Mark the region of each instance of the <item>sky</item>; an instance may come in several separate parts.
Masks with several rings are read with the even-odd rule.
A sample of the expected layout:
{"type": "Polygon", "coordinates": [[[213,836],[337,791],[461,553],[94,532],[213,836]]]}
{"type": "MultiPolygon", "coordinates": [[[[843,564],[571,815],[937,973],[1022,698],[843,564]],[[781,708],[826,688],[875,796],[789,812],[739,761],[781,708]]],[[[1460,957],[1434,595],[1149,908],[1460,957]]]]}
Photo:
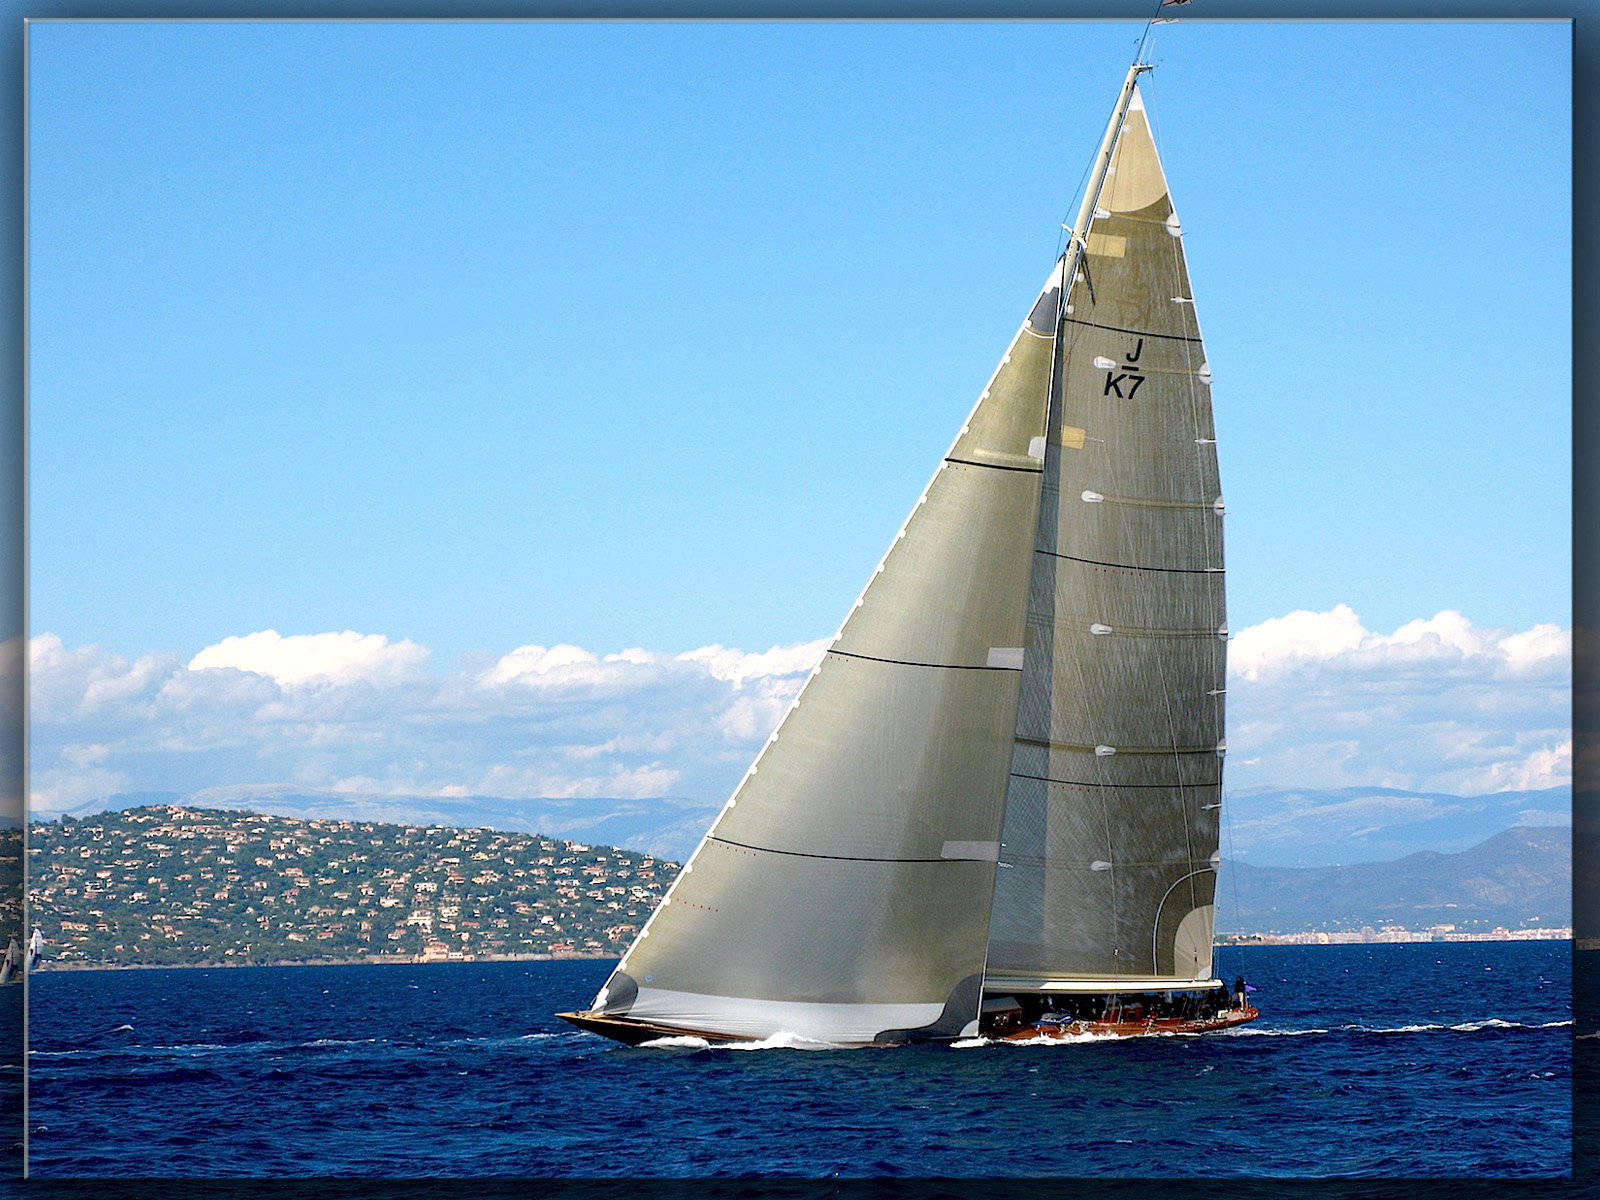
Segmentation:
{"type": "MultiPolygon", "coordinates": [[[[110,791],[288,780],[352,790],[594,795],[726,794],[860,590],[986,381],[1046,275],[1141,27],[1139,23],[44,23],[29,29],[29,621],[36,803],[54,808],[110,791]]],[[[1364,784],[1482,792],[1570,778],[1570,27],[1564,23],[1183,22],[1158,28],[1145,92],[1179,213],[1210,364],[1227,510],[1232,782],[1293,786],[1364,784]]]]}

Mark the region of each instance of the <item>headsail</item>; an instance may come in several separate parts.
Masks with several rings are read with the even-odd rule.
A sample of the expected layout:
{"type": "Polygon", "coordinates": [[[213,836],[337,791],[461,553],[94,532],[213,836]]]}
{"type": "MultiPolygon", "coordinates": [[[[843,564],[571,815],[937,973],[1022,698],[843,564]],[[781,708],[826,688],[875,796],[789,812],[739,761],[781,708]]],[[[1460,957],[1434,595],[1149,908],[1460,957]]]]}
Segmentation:
{"type": "Polygon", "coordinates": [[[1039,501],[1048,387],[1062,280],[1059,263],[954,443],[804,690],[593,1005],[596,1013],[755,1038],[783,1031],[837,1043],[957,1036],[976,1021],[1021,671],[1024,625],[1039,501]]]}
{"type": "Polygon", "coordinates": [[[1099,194],[1087,196],[1069,301],[1063,311],[1028,613],[1028,637],[987,968],[991,988],[1109,990],[1206,980],[1210,974],[1223,739],[1226,638],[1222,545],[1222,506],[1206,363],[1185,263],[1181,232],[1134,77],[1132,92],[1099,194]]]}

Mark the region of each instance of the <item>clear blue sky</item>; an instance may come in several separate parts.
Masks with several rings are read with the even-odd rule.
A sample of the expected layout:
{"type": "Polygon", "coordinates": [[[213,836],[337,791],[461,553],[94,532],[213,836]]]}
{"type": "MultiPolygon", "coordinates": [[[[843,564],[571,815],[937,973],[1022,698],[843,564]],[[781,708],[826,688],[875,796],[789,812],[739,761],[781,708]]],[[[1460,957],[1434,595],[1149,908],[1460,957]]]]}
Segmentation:
{"type": "MultiPolygon", "coordinates": [[[[531,643],[678,651],[714,642],[754,649],[831,634],[948,444],[1043,281],[1140,26],[1100,22],[980,24],[33,24],[29,58],[31,630],[122,650],[192,653],[231,634],[355,629],[433,646],[439,661],[531,643]]],[[[1231,625],[1347,603],[1375,630],[1454,607],[1482,626],[1570,622],[1570,32],[1568,24],[1203,23],[1158,28],[1148,95],[1180,216],[1212,368],[1228,520],[1231,625]]]]}

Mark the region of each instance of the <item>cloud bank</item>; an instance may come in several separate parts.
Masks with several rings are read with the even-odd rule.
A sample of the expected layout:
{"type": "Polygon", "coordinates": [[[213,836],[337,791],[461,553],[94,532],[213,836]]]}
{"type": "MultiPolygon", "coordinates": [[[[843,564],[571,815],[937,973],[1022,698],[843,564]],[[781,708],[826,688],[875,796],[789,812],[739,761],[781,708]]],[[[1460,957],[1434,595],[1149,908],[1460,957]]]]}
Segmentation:
{"type": "MultiPolygon", "coordinates": [[[[825,639],[749,653],[716,644],[677,654],[635,649],[604,655],[574,645],[519,646],[484,667],[431,670],[427,647],[354,631],[286,636],[269,630],[225,639],[188,659],[157,651],[131,659],[95,645],[70,648],[47,632],[28,643],[32,713],[31,804],[41,816],[127,792],[191,792],[223,786],[286,785],[358,795],[533,798],[682,796],[717,803],[728,795],[828,645],[825,639]]],[[[1367,786],[1468,795],[1554,786],[1571,782],[1571,633],[1549,624],[1523,631],[1480,628],[1453,610],[1379,634],[1343,605],[1328,612],[1294,612],[1241,631],[1230,645],[1228,784],[1328,789],[1367,786]]],[[[0,643],[0,669],[20,663],[20,642],[0,643]]]]}
{"type": "Polygon", "coordinates": [[[679,795],[722,798],[785,711],[827,644],[826,639],[750,654],[716,645],[676,655],[633,649],[602,656],[571,645],[517,647],[485,669],[428,673],[426,647],[355,632],[284,636],[270,630],[226,639],[189,658],[153,652],[132,660],[96,645],[68,649],[55,634],[40,634],[29,643],[33,754],[30,805],[40,815],[69,809],[121,792],[191,792],[218,786],[286,784],[351,793],[401,796],[628,797],[679,795]]]}
{"type": "Polygon", "coordinates": [[[1369,631],[1351,609],[1342,604],[1327,612],[1298,611],[1240,631],[1229,647],[1229,778],[1232,785],[1265,784],[1313,788],[1373,786],[1470,795],[1510,790],[1533,790],[1571,783],[1573,743],[1571,729],[1572,634],[1550,623],[1525,631],[1475,627],[1463,614],[1449,610],[1405,624],[1389,635],[1369,631]]]}

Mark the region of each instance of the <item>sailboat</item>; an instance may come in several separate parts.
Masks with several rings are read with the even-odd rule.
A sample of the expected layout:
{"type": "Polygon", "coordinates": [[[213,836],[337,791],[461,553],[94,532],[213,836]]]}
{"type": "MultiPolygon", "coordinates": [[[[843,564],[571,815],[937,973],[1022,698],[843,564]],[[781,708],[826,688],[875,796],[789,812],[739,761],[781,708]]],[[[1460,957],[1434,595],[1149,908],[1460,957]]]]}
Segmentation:
{"type": "Polygon", "coordinates": [[[578,1027],[632,1044],[683,1034],[719,1041],[795,1038],[841,1045],[1210,1030],[1253,1019],[1257,1010],[1213,975],[1213,928],[1218,876],[1226,649],[1222,513],[1208,368],[1185,263],[1183,240],[1138,85],[1149,65],[1136,59],[1122,85],[1067,243],[975,407],[790,710],[587,1011],[559,1014],[578,1027]]]}

